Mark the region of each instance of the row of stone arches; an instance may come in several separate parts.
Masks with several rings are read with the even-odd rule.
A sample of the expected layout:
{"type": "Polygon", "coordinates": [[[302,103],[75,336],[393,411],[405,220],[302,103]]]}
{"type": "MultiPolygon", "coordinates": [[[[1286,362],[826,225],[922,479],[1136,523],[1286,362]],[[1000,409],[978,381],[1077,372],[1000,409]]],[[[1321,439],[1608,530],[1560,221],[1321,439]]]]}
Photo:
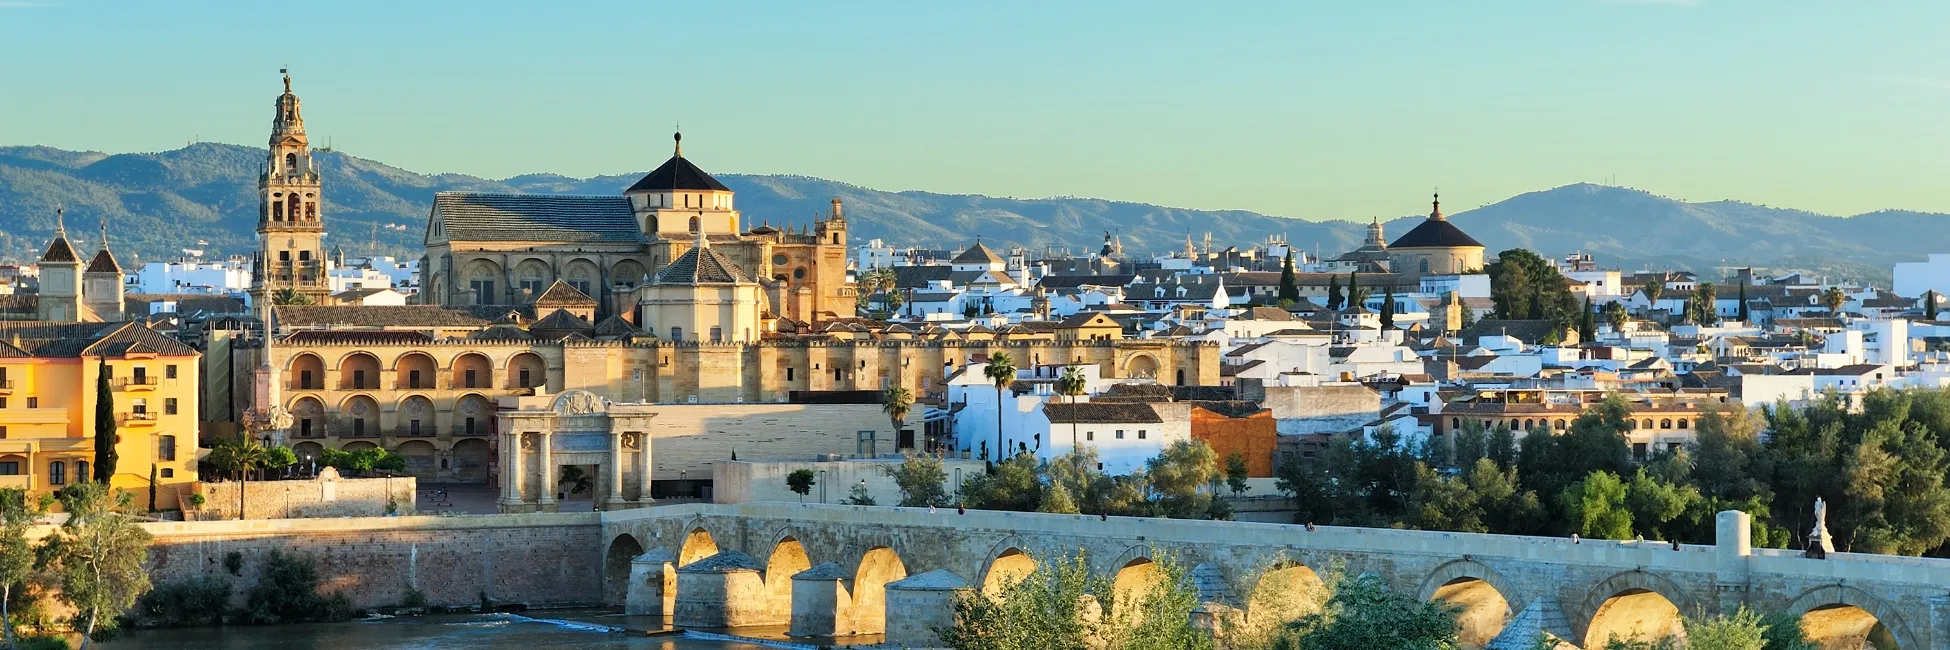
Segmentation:
{"type": "MultiPolygon", "coordinates": [[[[818,562],[795,535],[786,530],[777,537],[763,563],[751,565],[760,572],[763,596],[780,624],[788,618],[797,631],[801,621],[793,617],[794,589],[842,575],[834,602],[836,626],[818,635],[877,634],[886,629],[886,585],[906,577],[908,569],[895,548],[879,544],[866,549],[850,571],[832,561],[818,562]],[[811,574],[814,580],[793,580],[811,574]]],[[[1676,583],[1646,571],[1630,571],[1611,576],[1590,588],[1578,611],[1581,628],[1558,631],[1585,648],[1603,648],[1611,639],[1655,639],[1683,633],[1682,612],[1703,611],[1702,605],[1690,602],[1676,583]]],[[[1879,598],[1854,587],[1832,585],[1808,590],[1780,609],[1798,617],[1808,638],[1822,648],[1873,648],[1880,650],[1917,647],[1899,614],[1879,598]]],[[[1420,599],[1444,601],[1456,607],[1459,639],[1463,648],[1484,648],[1497,638],[1529,603],[1511,599],[1518,593],[1496,570],[1472,560],[1457,560],[1441,566],[1422,580],[1420,599]]],[[[1279,561],[1259,571],[1248,592],[1238,597],[1239,623],[1256,626],[1281,624],[1317,610],[1326,588],[1320,575],[1304,562],[1279,561]]],[[[1144,597],[1166,574],[1144,548],[1134,547],[1101,567],[1110,579],[1114,602],[1105,614],[1123,619],[1144,615],[1144,597]]],[[[1039,567],[1034,551],[1013,536],[992,547],[970,587],[994,595],[1030,575],[1039,567]]],[[[714,538],[703,527],[692,527],[668,567],[636,578],[653,583],[666,605],[660,610],[668,613],[677,588],[676,570],[720,554],[714,538]]],[[[632,561],[646,555],[635,538],[625,533],[611,542],[605,565],[606,597],[614,604],[629,597],[632,561]]],[[[1198,574],[1209,565],[1191,567],[1190,576],[1205,600],[1234,600],[1221,593],[1209,593],[1198,574]]]]}
{"type": "Polygon", "coordinates": [[[510,356],[498,371],[487,355],[479,352],[461,352],[441,363],[428,352],[414,351],[399,355],[388,368],[372,351],[354,351],[341,355],[329,365],[318,353],[308,351],[292,357],[285,368],[291,390],[374,390],[384,388],[402,390],[521,388],[545,385],[547,377],[547,364],[541,356],[532,352],[520,352],[510,356]],[[389,383],[382,375],[386,371],[393,373],[389,383]]]}

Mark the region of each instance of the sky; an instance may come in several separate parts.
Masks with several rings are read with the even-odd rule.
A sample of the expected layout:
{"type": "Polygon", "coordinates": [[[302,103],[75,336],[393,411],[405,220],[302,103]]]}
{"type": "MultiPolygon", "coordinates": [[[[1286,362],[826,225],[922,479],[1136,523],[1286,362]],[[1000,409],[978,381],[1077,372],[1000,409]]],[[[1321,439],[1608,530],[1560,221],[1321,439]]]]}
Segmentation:
{"type": "Polygon", "coordinates": [[[713,173],[804,174],[872,187],[1021,197],[1082,196],[1320,219],[1386,218],[1425,212],[1429,193],[1439,187],[1451,212],[1565,184],[1597,181],[1688,200],[1734,199],[1845,216],[1889,207],[1950,213],[1950,38],[1950,1],[1839,2],[1788,0],[1579,0],[1182,2],[731,2],[110,2],[99,0],[0,0],[0,143],[117,152],[168,151],[195,140],[264,146],[282,66],[289,66],[315,143],[418,172],[501,177],[545,171],[581,177],[649,170],[670,155],[670,133],[682,124],[686,156],[713,173]]]}

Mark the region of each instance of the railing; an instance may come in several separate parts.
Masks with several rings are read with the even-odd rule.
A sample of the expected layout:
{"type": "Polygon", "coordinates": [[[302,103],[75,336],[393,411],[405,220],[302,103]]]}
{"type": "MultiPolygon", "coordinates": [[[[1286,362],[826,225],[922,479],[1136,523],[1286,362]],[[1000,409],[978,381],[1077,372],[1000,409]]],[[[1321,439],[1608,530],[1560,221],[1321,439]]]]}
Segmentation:
{"type": "Polygon", "coordinates": [[[150,376],[136,376],[115,378],[110,381],[116,390],[150,390],[158,385],[158,379],[150,376]]]}
{"type": "Polygon", "coordinates": [[[470,429],[464,424],[458,424],[452,425],[451,429],[452,435],[469,436],[490,436],[494,435],[493,427],[478,423],[470,429]]]}
{"type": "Polygon", "coordinates": [[[12,380],[0,380],[0,393],[9,393],[15,388],[15,382],[12,380]]]}
{"type": "Polygon", "coordinates": [[[422,427],[416,432],[409,428],[403,427],[395,431],[392,435],[396,437],[434,437],[437,433],[437,427],[422,427]]]}
{"type": "Polygon", "coordinates": [[[117,421],[122,424],[127,425],[146,425],[155,424],[158,419],[158,414],[150,412],[129,412],[117,414],[117,421]]]}

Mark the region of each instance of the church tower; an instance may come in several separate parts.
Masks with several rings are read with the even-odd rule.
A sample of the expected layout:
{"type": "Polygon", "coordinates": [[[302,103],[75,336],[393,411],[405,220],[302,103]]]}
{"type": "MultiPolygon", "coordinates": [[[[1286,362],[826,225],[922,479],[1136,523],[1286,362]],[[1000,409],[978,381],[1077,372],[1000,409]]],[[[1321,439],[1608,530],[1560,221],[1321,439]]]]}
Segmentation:
{"type": "Polygon", "coordinates": [[[291,90],[290,76],[283,77],[285,91],[277,98],[267,162],[259,180],[260,216],[257,229],[260,239],[257,275],[253,287],[253,298],[264,299],[266,293],[288,288],[318,304],[329,303],[330,287],[322,241],[323,236],[319,173],[315,167],[304,128],[298,97],[291,90]]]}
{"type": "Polygon", "coordinates": [[[109,248],[105,220],[101,229],[101,248],[84,270],[83,302],[96,316],[107,322],[118,322],[124,320],[125,301],[124,294],[126,274],[109,248]]]}
{"type": "Polygon", "coordinates": [[[81,262],[65,231],[62,211],[58,209],[55,235],[38,264],[40,272],[40,293],[37,306],[37,320],[57,322],[80,322],[85,321],[81,302],[83,283],[81,262]]]}

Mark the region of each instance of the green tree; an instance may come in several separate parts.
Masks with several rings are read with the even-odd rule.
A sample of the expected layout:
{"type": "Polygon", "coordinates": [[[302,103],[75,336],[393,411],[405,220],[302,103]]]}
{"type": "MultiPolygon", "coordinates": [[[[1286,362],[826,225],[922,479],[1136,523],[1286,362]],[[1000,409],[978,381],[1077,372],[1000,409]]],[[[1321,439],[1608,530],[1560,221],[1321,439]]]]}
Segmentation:
{"type": "Polygon", "coordinates": [[[810,492],[816,481],[816,473],[810,469],[801,468],[790,472],[785,479],[789,490],[799,495],[801,503],[810,492]]]}
{"type": "MultiPolygon", "coordinates": [[[[1087,380],[1082,371],[1080,366],[1072,365],[1066,367],[1054,383],[1054,392],[1064,397],[1066,403],[1074,404],[1077,397],[1085,393],[1087,386],[1087,380]]],[[[1072,423],[1072,449],[1079,449],[1079,443],[1077,435],[1077,424],[1073,419],[1072,423]]]]}
{"type": "Polygon", "coordinates": [[[1395,300],[1392,283],[1385,288],[1384,300],[1381,306],[1379,316],[1381,329],[1385,330],[1394,329],[1395,304],[1395,300]]]}
{"type": "Polygon", "coordinates": [[[92,468],[93,480],[98,483],[107,484],[115,472],[118,457],[116,447],[116,431],[117,425],[110,379],[111,371],[107,361],[107,355],[99,356],[96,389],[96,407],[94,427],[94,463],[92,468]]]}
{"type": "Polygon", "coordinates": [[[1014,382],[1017,369],[1014,361],[1007,353],[998,351],[990,354],[988,363],[984,370],[984,374],[994,385],[998,401],[996,417],[997,428],[995,454],[992,459],[1000,460],[1011,455],[1005,450],[1003,417],[1005,409],[1005,393],[1009,391],[1010,384],[1014,382]]]}
{"type": "Polygon", "coordinates": [[[273,304],[283,306],[305,306],[315,304],[310,296],[300,293],[291,287],[277,288],[273,293],[273,304]]]}
{"type": "Polygon", "coordinates": [[[246,511],[249,472],[254,469],[265,466],[270,456],[265,447],[245,435],[235,439],[221,439],[216,442],[207,458],[208,462],[219,469],[230,472],[239,480],[239,506],[238,519],[245,519],[246,511]]]}
{"type": "Polygon", "coordinates": [[[1839,316],[1843,307],[1847,300],[1845,292],[1838,286],[1832,286],[1825,289],[1821,295],[1821,302],[1831,315],[1839,316]]]}
{"type": "Polygon", "coordinates": [[[1694,323],[1704,326],[1713,326],[1718,324],[1717,303],[1717,290],[1713,283],[1707,282],[1697,284],[1692,299],[1692,311],[1690,318],[1694,323]]]}
{"type": "Polygon", "coordinates": [[[1076,514],[1080,512],[1078,507],[1069,490],[1063,484],[1051,484],[1043,490],[1041,500],[1038,505],[1036,512],[1067,514],[1076,514]]]}
{"type": "Polygon", "coordinates": [[[1349,271],[1345,305],[1351,309],[1358,309],[1363,307],[1367,296],[1366,290],[1360,285],[1357,272],[1349,271]]]}
{"type": "Polygon", "coordinates": [[[1288,625],[1288,634],[1277,639],[1273,647],[1277,650],[1371,650],[1383,648],[1403,650],[1452,650],[1458,646],[1455,616],[1458,608],[1440,600],[1424,601],[1413,595],[1394,590],[1380,577],[1371,573],[1338,580],[1332,588],[1332,595],[1321,609],[1288,625]]]}
{"type": "Polygon", "coordinates": [[[1297,303],[1300,298],[1300,294],[1295,273],[1293,250],[1289,247],[1283,263],[1278,288],[1278,301],[1282,304],[1297,303]]]}
{"type": "Polygon", "coordinates": [[[1451,445],[1451,452],[1447,465],[1453,467],[1469,467],[1474,465],[1477,460],[1488,457],[1488,433],[1480,421],[1472,419],[1463,422],[1461,428],[1455,433],[1451,445]]]}
{"type": "Polygon", "coordinates": [[[1528,435],[1523,438],[1517,465],[1525,487],[1541,495],[1559,495],[1574,482],[1582,480],[1593,472],[1606,471],[1615,477],[1631,474],[1630,448],[1624,437],[1632,422],[1631,407],[1620,395],[1611,395],[1601,402],[1588,408],[1572,421],[1565,433],[1553,435],[1528,435]]]}
{"type": "Polygon", "coordinates": [[[1938,320],[1939,311],[1938,298],[1938,294],[1933,289],[1926,292],[1923,302],[1925,316],[1925,320],[1934,321],[1938,320]]]}
{"type": "Polygon", "coordinates": [[[903,386],[896,384],[883,390],[881,405],[883,413],[888,416],[895,436],[897,440],[914,403],[914,397],[911,391],[903,386]]]}
{"type": "Polygon", "coordinates": [[[1615,474],[1607,471],[1594,471],[1582,480],[1573,483],[1559,496],[1562,507],[1570,520],[1572,531],[1586,538],[1601,539],[1626,539],[1632,536],[1632,516],[1626,507],[1626,487],[1615,474]]]}
{"type": "Polygon", "coordinates": [[[942,461],[936,456],[908,454],[901,464],[885,470],[892,476],[901,496],[900,507],[924,507],[947,502],[947,477],[942,461]]]}
{"type": "Polygon", "coordinates": [[[318,592],[322,580],[312,559],[300,555],[288,554],[274,549],[266,556],[257,581],[247,592],[243,620],[255,624],[277,624],[350,620],[352,613],[350,603],[341,593],[327,597],[318,592]]]}
{"type": "Polygon", "coordinates": [[[1626,323],[1630,320],[1630,314],[1622,301],[1614,301],[1606,304],[1604,310],[1606,321],[1615,332],[1622,332],[1626,323]]]}
{"type": "Polygon", "coordinates": [[[1338,311],[1344,306],[1343,295],[1339,283],[1338,276],[1330,276],[1325,307],[1330,310],[1338,311]]]}
{"type": "Polygon", "coordinates": [[[1213,483],[1220,474],[1215,451],[1203,440],[1184,440],[1167,445],[1160,454],[1147,462],[1146,476],[1153,492],[1157,497],[1161,513],[1171,518],[1190,518],[1203,516],[1213,497],[1200,489],[1213,483]]]}
{"type": "Polygon", "coordinates": [[[564,465],[559,467],[556,487],[568,486],[565,492],[569,495],[579,494],[592,490],[594,486],[594,477],[577,465],[564,465]]]}
{"type": "Polygon", "coordinates": [[[1036,458],[1030,454],[1018,454],[993,464],[994,473],[983,473],[967,480],[962,490],[967,506],[980,509],[1031,512],[1035,511],[1042,501],[1042,486],[1038,475],[1036,458]]]}
{"type": "Polygon", "coordinates": [[[1248,464],[1244,455],[1238,451],[1234,451],[1227,454],[1225,469],[1226,481],[1229,489],[1235,497],[1239,496],[1249,490],[1248,481],[1250,477],[1248,464]]]}
{"type": "Polygon", "coordinates": [[[1747,291],[1747,283],[1743,281],[1738,287],[1738,294],[1737,298],[1739,303],[1738,307],[1737,318],[1741,323],[1747,323],[1751,321],[1750,308],[1748,304],[1747,291]]]}
{"type": "Polygon", "coordinates": [[[26,535],[45,512],[52,498],[46,494],[32,499],[23,488],[0,488],[0,627],[4,632],[8,647],[16,647],[16,632],[10,606],[16,594],[16,587],[23,587],[35,576],[37,559],[35,550],[26,535]]]}
{"type": "Polygon", "coordinates": [[[1704,500],[1698,488],[1686,483],[1676,483],[1650,474],[1642,466],[1635,474],[1627,486],[1625,505],[1631,516],[1634,530],[1648,538],[1662,540],[1682,540],[1675,525],[1683,525],[1679,520],[1690,512],[1696,516],[1700,514],[1695,508],[1704,500]]]}
{"type": "Polygon", "coordinates": [[[74,629],[81,634],[81,648],[85,648],[89,640],[116,627],[121,616],[151,587],[145,565],[151,535],[139,526],[130,513],[134,510],[133,495],[122,491],[111,497],[104,483],[78,483],[65,488],[57,495],[70,518],[43,541],[43,557],[48,558],[61,588],[59,599],[74,609],[74,629]]]}
{"type": "Polygon", "coordinates": [[[1590,297],[1586,296],[1584,300],[1578,321],[1578,331],[1581,341],[1589,342],[1596,340],[1596,331],[1595,316],[1590,297]]]}
{"type": "Polygon", "coordinates": [[[1649,308],[1658,309],[1658,302],[1663,295],[1665,287],[1665,282],[1662,277],[1647,280],[1640,290],[1645,296],[1648,302],[1649,308]]]}
{"type": "Polygon", "coordinates": [[[404,471],[405,462],[403,457],[378,447],[368,447],[350,451],[328,449],[321,453],[319,460],[320,465],[333,467],[343,472],[369,473],[382,470],[393,471],[404,471]]]}

